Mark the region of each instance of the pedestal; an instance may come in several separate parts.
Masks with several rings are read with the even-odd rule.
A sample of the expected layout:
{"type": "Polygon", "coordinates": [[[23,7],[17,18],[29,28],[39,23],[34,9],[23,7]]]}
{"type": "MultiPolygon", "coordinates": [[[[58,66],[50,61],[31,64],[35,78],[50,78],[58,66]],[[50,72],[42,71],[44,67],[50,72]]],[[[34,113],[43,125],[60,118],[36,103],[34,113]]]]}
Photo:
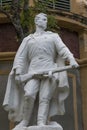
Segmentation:
{"type": "Polygon", "coordinates": [[[63,129],[58,123],[54,122],[50,122],[48,125],[40,126],[31,126],[24,129],[26,130],[63,130],[63,129]]]}
{"type": "Polygon", "coordinates": [[[62,126],[55,122],[51,122],[47,125],[41,126],[34,126],[24,127],[14,128],[11,130],[63,130],[62,126]]]}

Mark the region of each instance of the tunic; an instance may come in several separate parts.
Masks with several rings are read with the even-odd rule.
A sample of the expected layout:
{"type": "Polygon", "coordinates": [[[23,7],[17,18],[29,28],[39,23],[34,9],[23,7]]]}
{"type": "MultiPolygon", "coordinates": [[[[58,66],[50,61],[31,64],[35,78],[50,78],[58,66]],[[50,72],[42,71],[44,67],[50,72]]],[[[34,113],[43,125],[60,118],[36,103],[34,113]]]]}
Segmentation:
{"type": "Polygon", "coordinates": [[[66,46],[65,45],[61,40],[58,35],[54,33],[50,33],[46,32],[46,33],[40,36],[38,36],[32,35],[31,38],[26,45],[20,56],[19,60],[20,64],[20,69],[21,67],[20,71],[22,71],[21,65],[23,65],[23,62],[26,58],[29,62],[28,72],[31,71],[38,70],[36,71],[40,70],[54,68],[56,65],[56,59],[58,56],[58,55],[62,56],[63,59],[68,59],[68,60],[73,57],[73,56],[66,46]]]}

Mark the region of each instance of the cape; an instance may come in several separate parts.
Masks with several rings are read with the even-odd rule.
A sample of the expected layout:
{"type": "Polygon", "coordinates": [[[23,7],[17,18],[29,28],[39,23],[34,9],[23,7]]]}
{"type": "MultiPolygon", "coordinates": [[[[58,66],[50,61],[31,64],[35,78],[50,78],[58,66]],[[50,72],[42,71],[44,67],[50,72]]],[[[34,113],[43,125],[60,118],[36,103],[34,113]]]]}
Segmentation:
{"type": "MultiPolygon", "coordinates": [[[[15,81],[15,69],[18,67],[19,63],[18,65],[18,60],[21,54],[21,52],[23,52],[26,45],[32,37],[33,34],[32,34],[30,35],[25,38],[24,39],[19,48],[16,54],[13,65],[12,69],[8,77],[7,87],[6,90],[5,97],[3,102],[3,106],[5,110],[9,112],[8,116],[10,120],[15,121],[21,121],[23,116],[24,97],[23,83],[22,86],[17,86],[17,85],[15,81]]],[[[67,77],[67,73],[65,70],[64,72],[60,72],[59,75],[59,83],[57,87],[53,96],[53,97],[50,102],[49,117],[56,115],[63,115],[65,112],[64,101],[67,97],[69,93],[69,86],[67,77]]],[[[56,61],[58,65],[58,67],[60,67],[65,66],[64,59],[63,59],[59,56],[58,56],[56,61]]],[[[23,65],[23,67],[25,71],[22,73],[27,73],[27,68],[29,65],[29,61],[28,64],[26,59],[23,65]]],[[[48,33],[50,33],[49,31],[48,33]]]]}

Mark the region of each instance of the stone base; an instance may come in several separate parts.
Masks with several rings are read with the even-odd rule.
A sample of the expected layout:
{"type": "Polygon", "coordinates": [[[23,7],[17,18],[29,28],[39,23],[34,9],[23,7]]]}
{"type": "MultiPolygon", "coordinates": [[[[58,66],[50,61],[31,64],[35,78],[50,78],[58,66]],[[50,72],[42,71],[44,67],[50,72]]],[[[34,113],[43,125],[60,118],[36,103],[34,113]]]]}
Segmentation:
{"type": "Polygon", "coordinates": [[[54,122],[50,122],[48,125],[40,126],[31,126],[24,129],[26,130],[63,130],[63,129],[58,123],[54,122]]]}
{"type": "Polygon", "coordinates": [[[12,129],[13,130],[63,130],[62,126],[55,122],[51,122],[47,125],[41,126],[33,126],[25,127],[19,128],[21,127],[12,129]]]}

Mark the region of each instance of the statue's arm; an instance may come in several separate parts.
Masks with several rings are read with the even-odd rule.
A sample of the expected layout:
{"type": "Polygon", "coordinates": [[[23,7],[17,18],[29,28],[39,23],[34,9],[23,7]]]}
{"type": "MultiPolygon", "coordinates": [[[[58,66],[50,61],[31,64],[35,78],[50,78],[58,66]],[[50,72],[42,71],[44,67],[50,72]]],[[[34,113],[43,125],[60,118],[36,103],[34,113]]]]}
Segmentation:
{"type": "Polygon", "coordinates": [[[15,59],[14,72],[15,76],[15,80],[18,84],[20,76],[22,73],[23,75],[24,70],[25,72],[26,65],[28,61],[28,44],[26,44],[22,49],[21,47],[22,50],[19,49],[17,53],[18,55],[15,59]],[[19,53],[19,51],[20,51],[20,52],[19,53]]]}
{"type": "Polygon", "coordinates": [[[78,67],[78,64],[75,59],[73,55],[68,48],[63,42],[61,38],[60,38],[58,34],[55,34],[55,42],[56,48],[58,53],[63,59],[68,60],[71,66],[78,67]]]}
{"type": "MultiPolygon", "coordinates": [[[[26,44],[23,49],[20,53],[18,57],[16,58],[15,63],[15,70],[16,74],[21,74],[24,68],[24,66],[27,61],[28,57],[27,58],[28,52],[28,45],[26,44]]],[[[18,51],[17,53],[19,53],[18,51]]],[[[26,67],[26,66],[25,65],[25,67],[26,67]]]]}

